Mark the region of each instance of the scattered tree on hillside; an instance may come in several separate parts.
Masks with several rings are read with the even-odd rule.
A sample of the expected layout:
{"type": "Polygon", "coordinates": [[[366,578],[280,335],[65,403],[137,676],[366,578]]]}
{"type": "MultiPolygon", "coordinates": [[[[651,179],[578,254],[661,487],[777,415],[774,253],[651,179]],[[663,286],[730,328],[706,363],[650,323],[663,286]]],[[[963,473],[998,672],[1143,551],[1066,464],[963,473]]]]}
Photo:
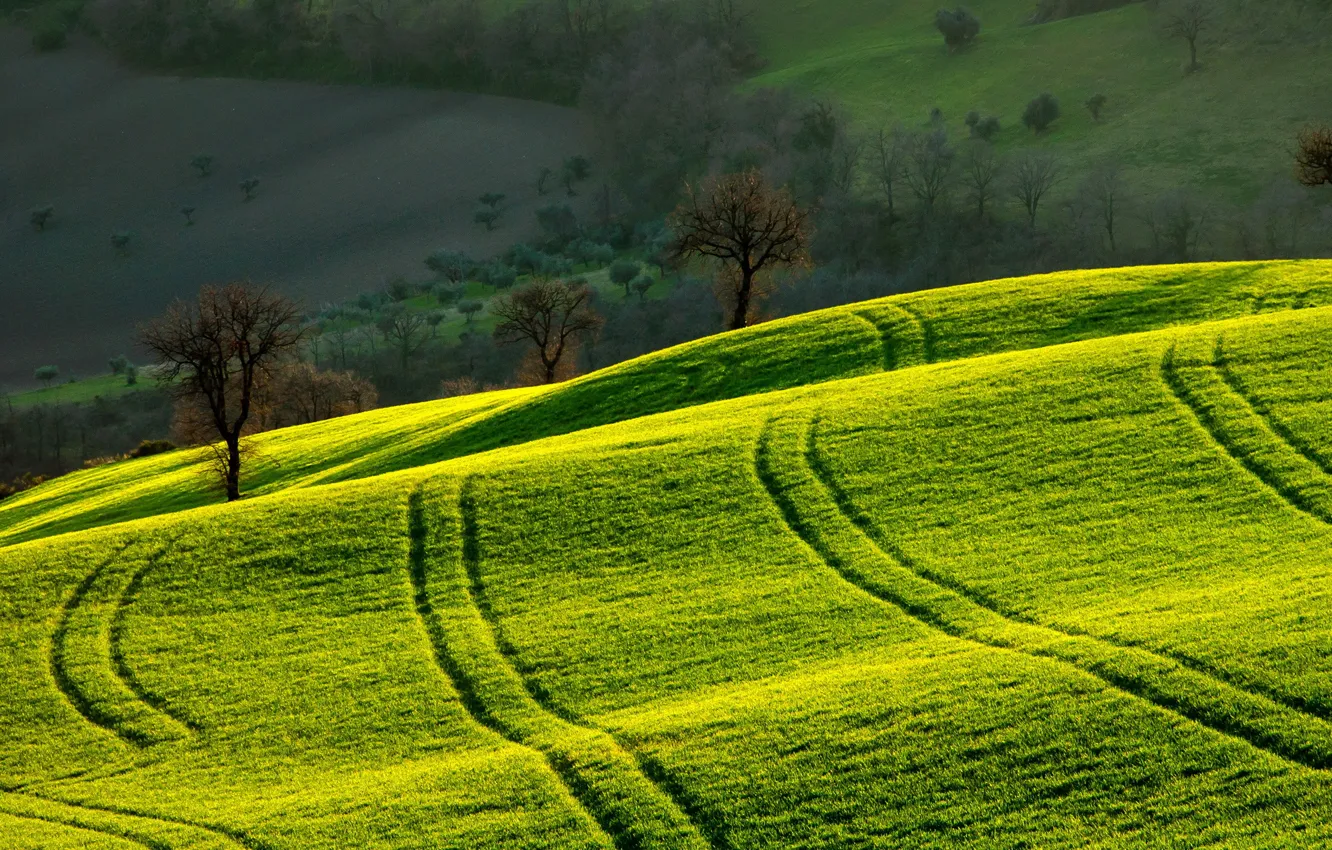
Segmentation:
{"type": "Polygon", "coordinates": [[[1084,104],[1090,113],[1094,121],[1099,122],[1101,117],[1102,112],[1108,100],[1107,96],[1103,94],[1096,94],[1089,98],[1084,104]]]}
{"type": "Polygon", "coordinates": [[[540,363],[540,373],[545,383],[554,383],[560,373],[560,367],[566,356],[578,343],[597,331],[602,326],[602,319],[591,307],[592,292],[583,282],[535,281],[514,292],[500,297],[491,310],[500,320],[494,331],[495,338],[502,343],[530,342],[534,348],[533,354],[540,363]]]}
{"type": "Polygon", "coordinates": [[[543,196],[547,194],[549,190],[549,183],[554,174],[553,170],[547,166],[542,166],[538,174],[536,182],[536,188],[539,196],[543,196]]]}
{"type": "Polygon", "coordinates": [[[295,303],[262,287],[232,283],[222,288],[204,287],[194,303],[175,301],[164,315],[140,328],[139,340],[163,365],[158,375],[162,387],[192,408],[200,410],[221,444],[214,449],[228,501],[239,500],[243,436],[254,410],[256,389],[297,346],[301,339],[299,311],[295,303]]]}
{"type": "Polygon", "coordinates": [[[484,207],[488,207],[492,209],[498,209],[507,196],[502,193],[489,192],[491,193],[486,193],[479,197],[478,202],[484,207]]]}
{"type": "Polygon", "coordinates": [[[982,119],[976,126],[972,128],[972,135],[977,138],[986,142],[992,142],[1001,130],[1001,125],[999,119],[993,115],[982,119]]]}
{"type": "Polygon", "coordinates": [[[190,164],[201,178],[207,177],[211,175],[214,162],[214,158],[211,154],[201,153],[194,156],[191,160],[190,164]]]}
{"type": "Polygon", "coordinates": [[[1300,183],[1309,187],[1332,185],[1332,127],[1311,128],[1303,131],[1299,138],[1299,146],[1296,154],[1297,176],[1300,183]]]}
{"type": "Polygon", "coordinates": [[[641,270],[640,264],[632,260],[622,259],[616,261],[610,266],[609,275],[611,282],[624,288],[624,297],[628,299],[630,292],[630,286],[638,276],[641,270]]]}
{"type": "Polygon", "coordinates": [[[239,186],[243,193],[243,199],[246,203],[252,200],[260,183],[259,179],[255,177],[248,177],[240,182],[239,186]]]}
{"type": "Polygon", "coordinates": [[[1052,155],[1042,152],[1027,152],[1019,156],[1013,167],[1013,193],[1028,215],[1030,226],[1034,228],[1041,203],[1058,181],[1059,173],[1058,163],[1052,155]]]}
{"type": "Polygon", "coordinates": [[[963,6],[952,10],[940,9],[935,14],[935,26],[943,36],[950,51],[954,52],[971,45],[981,32],[981,25],[976,16],[963,6]]]}
{"type": "Polygon", "coordinates": [[[112,375],[122,375],[129,368],[131,364],[128,358],[124,355],[119,355],[110,359],[108,363],[109,368],[112,375]]]}
{"type": "Polygon", "coordinates": [[[185,220],[185,226],[193,226],[194,222],[192,218],[196,208],[192,206],[185,206],[180,208],[180,212],[185,220]]]}
{"type": "Polygon", "coordinates": [[[689,185],[687,200],[671,215],[670,224],[676,235],[676,254],[682,258],[694,256],[716,259],[735,273],[725,278],[725,296],[732,313],[727,325],[733,330],[749,324],[755,304],[755,284],[759,274],[770,266],[808,264],[808,216],[797,205],[787,190],[769,188],[761,172],[752,170],[708,180],[699,190],[689,185]]]}
{"type": "Polygon", "coordinates": [[[426,267],[439,277],[456,284],[462,282],[466,277],[469,270],[474,264],[466,253],[454,250],[438,250],[430,255],[425,261],[426,267]]]}
{"type": "Polygon", "coordinates": [[[978,220],[985,220],[988,205],[994,198],[1002,171],[1002,164],[992,146],[979,140],[974,140],[968,144],[962,159],[962,178],[967,188],[970,199],[975,206],[978,220]]]}
{"type": "Polygon", "coordinates": [[[1192,194],[1181,190],[1176,190],[1165,194],[1146,209],[1143,218],[1152,235],[1154,247],[1162,259],[1178,262],[1190,262],[1194,260],[1210,225],[1210,205],[1192,194]]]}
{"type": "Polygon", "coordinates": [[[1039,134],[1043,132],[1061,116],[1061,108],[1057,98],[1047,92],[1040,95],[1029,103],[1024,111],[1022,120],[1025,126],[1039,134]]]}
{"type": "Polygon", "coordinates": [[[51,204],[31,210],[30,215],[30,222],[33,228],[39,232],[43,232],[50,223],[54,216],[54,208],[51,204]]]}
{"type": "Polygon", "coordinates": [[[110,240],[113,249],[121,256],[127,256],[129,252],[129,246],[132,240],[133,234],[129,231],[119,231],[111,235],[110,240]]]}
{"type": "Polygon", "coordinates": [[[477,209],[474,215],[474,222],[484,226],[488,232],[493,231],[501,215],[500,209],[489,207],[482,207],[477,209]]]}
{"type": "Polygon", "coordinates": [[[1169,35],[1187,42],[1190,52],[1190,62],[1186,70],[1192,72],[1199,69],[1197,45],[1202,34],[1211,24],[1211,9],[1208,0],[1176,0],[1171,8],[1167,10],[1166,30],[1169,35]]]}
{"type": "Polygon", "coordinates": [[[654,283],[653,279],[646,274],[641,274],[636,277],[632,283],[632,288],[637,292],[640,302],[645,300],[646,293],[650,290],[654,283]]]}
{"type": "Polygon", "coordinates": [[[561,178],[568,195],[572,197],[576,195],[575,185],[588,179],[591,172],[591,163],[586,157],[578,155],[566,159],[563,165],[561,178]]]}
{"type": "Polygon", "coordinates": [[[477,300],[464,300],[458,304],[458,309],[465,317],[468,325],[472,324],[475,316],[478,313],[484,308],[484,304],[477,300]]]}
{"type": "Polygon", "coordinates": [[[568,204],[551,204],[537,210],[535,214],[539,225],[546,236],[550,246],[560,250],[579,235],[579,227],[576,214],[568,204]]]}
{"type": "Polygon", "coordinates": [[[34,378],[48,387],[59,376],[60,372],[59,367],[54,365],[47,365],[36,368],[34,372],[34,378]]]}

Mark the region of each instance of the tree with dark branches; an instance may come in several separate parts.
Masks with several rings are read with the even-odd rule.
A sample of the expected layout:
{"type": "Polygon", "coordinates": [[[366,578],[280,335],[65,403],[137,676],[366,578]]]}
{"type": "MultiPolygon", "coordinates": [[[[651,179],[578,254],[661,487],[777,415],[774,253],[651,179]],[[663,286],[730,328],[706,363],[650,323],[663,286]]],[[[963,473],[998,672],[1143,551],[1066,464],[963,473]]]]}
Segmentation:
{"type": "Polygon", "coordinates": [[[541,367],[544,383],[555,383],[561,362],[578,343],[602,327],[603,320],[591,307],[591,289],[583,282],[537,280],[520,289],[502,296],[492,305],[491,312],[500,320],[494,331],[495,338],[502,343],[530,342],[541,367]]]}
{"type": "Polygon", "coordinates": [[[1190,63],[1187,70],[1191,72],[1198,70],[1197,45],[1202,34],[1209,26],[1212,18],[1209,0],[1180,0],[1167,12],[1166,31],[1170,36],[1186,41],[1190,50],[1190,63]]]}
{"type": "Polygon", "coordinates": [[[782,265],[804,265],[808,263],[808,215],[795,203],[788,190],[771,188],[757,168],[746,172],[727,175],[707,181],[699,190],[689,185],[687,198],[671,216],[670,223],[676,235],[676,257],[704,257],[717,260],[734,273],[727,276],[727,292],[733,299],[729,328],[738,330],[749,323],[754,302],[756,278],[768,267],[782,265]]]}
{"type": "Polygon", "coordinates": [[[271,377],[275,368],[296,348],[302,337],[299,308],[294,302],[263,287],[237,283],[221,287],[202,287],[195,303],[175,301],[162,316],[139,328],[139,342],[154,354],[161,366],[157,379],[176,398],[201,408],[222,444],[218,451],[227,501],[240,499],[241,441],[255,405],[256,387],[271,377]]]}
{"type": "Polygon", "coordinates": [[[1059,169],[1057,160],[1051,155],[1043,152],[1028,152],[1017,158],[1013,168],[1013,194],[1028,214],[1030,227],[1034,228],[1041,203],[1059,180],[1059,169]]]}
{"type": "Polygon", "coordinates": [[[1311,127],[1300,133],[1298,150],[1296,154],[1297,178],[1302,185],[1313,187],[1332,184],[1332,127],[1311,127]]]}

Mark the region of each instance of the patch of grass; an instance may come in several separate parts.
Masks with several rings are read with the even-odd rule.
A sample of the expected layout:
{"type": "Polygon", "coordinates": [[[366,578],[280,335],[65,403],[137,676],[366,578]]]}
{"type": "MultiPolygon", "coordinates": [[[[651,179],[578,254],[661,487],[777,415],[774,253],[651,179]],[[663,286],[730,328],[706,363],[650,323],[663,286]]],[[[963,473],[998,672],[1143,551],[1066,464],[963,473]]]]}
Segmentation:
{"type": "Polygon", "coordinates": [[[139,382],[128,386],[123,375],[103,375],[95,377],[78,379],[44,388],[26,391],[3,397],[17,409],[23,409],[43,404],[51,405],[88,403],[98,398],[114,398],[141,391],[154,389],[155,385],[151,376],[140,375],[139,382]]]}

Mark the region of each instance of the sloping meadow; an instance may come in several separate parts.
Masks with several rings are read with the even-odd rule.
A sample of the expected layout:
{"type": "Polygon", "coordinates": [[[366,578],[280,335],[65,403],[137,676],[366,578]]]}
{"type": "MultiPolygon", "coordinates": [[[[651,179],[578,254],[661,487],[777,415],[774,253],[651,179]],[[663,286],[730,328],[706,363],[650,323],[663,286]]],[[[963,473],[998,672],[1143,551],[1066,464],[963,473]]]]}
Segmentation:
{"type": "MultiPolygon", "coordinates": [[[[1190,320],[1317,303],[1320,285],[1309,267],[1225,267],[1206,286],[1133,272],[1138,298],[1073,276],[1059,300],[1004,282],[871,304],[828,315],[828,339],[865,340],[863,352],[798,387],[802,361],[775,345],[794,320],[712,343],[765,339],[766,362],[732,355],[730,371],[754,393],[358,480],[289,489],[239,504],[186,511],[0,548],[0,845],[23,847],[391,848],[408,847],[668,847],[1317,846],[1332,840],[1332,629],[1325,615],[1332,592],[1328,340],[1332,309],[1301,309],[1188,326],[1190,320]],[[1140,325],[1179,327],[1098,339],[1140,325]]],[[[503,405],[481,417],[538,417],[604,381],[668,381],[671,362],[704,361],[702,344],[503,405]]],[[[645,404],[668,409],[683,396],[644,390],[645,404]]]]}

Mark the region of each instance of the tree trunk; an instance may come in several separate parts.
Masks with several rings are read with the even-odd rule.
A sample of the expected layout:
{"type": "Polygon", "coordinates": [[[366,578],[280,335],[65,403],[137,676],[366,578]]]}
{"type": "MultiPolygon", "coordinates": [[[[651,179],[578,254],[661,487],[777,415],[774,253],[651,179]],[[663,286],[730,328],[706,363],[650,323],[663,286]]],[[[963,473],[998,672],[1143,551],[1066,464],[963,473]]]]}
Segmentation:
{"type": "Polygon", "coordinates": [[[239,485],[241,461],[240,448],[240,436],[227,437],[227,467],[225,481],[227,502],[240,500],[240,489],[239,485]]]}
{"type": "Polygon", "coordinates": [[[747,322],[752,290],[753,272],[747,268],[741,267],[742,280],[737,294],[735,311],[732,318],[730,329],[737,330],[745,327],[747,322]]]}
{"type": "Polygon", "coordinates": [[[1196,70],[1198,67],[1197,55],[1196,40],[1190,40],[1189,43],[1191,55],[1191,59],[1190,70],[1196,70]]]}

